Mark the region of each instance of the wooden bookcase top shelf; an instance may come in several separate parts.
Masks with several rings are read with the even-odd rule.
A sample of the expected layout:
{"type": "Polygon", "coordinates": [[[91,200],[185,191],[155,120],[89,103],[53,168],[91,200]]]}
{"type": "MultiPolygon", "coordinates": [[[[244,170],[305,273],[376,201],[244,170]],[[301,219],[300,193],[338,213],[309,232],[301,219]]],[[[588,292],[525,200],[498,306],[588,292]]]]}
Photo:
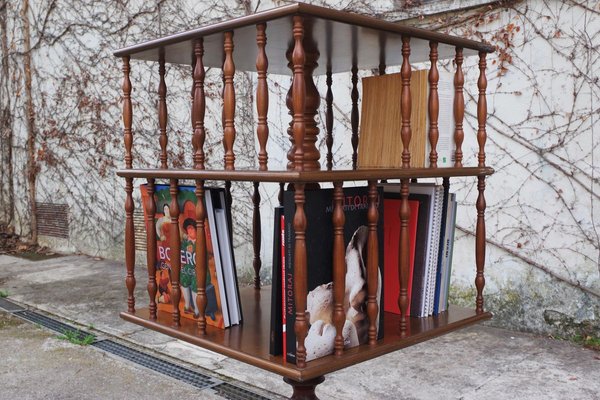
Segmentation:
{"type": "MultiPolygon", "coordinates": [[[[322,382],[321,376],[492,317],[483,303],[485,251],[485,179],[495,171],[486,164],[485,144],[487,139],[486,56],[495,49],[487,44],[350,13],[297,3],[127,47],[114,53],[123,63],[123,111],[125,166],[116,173],[125,180],[125,253],[127,308],[121,318],[284,376],[301,398],[314,398],[314,386],[322,382]],[[452,307],[431,317],[409,317],[409,201],[410,181],[414,178],[442,178],[447,203],[451,177],[472,177],[477,180],[475,251],[475,296],[473,309],[452,307]],[[208,215],[205,181],[223,182],[222,226],[227,226],[233,212],[232,182],[252,182],[252,231],[254,286],[241,289],[243,322],[226,329],[212,328],[207,321],[207,279],[209,246],[204,224],[208,215]],[[294,331],[296,337],[295,364],[270,354],[271,298],[259,281],[262,261],[271,255],[261,255],[261,205],[260,184],[264,182],[279,183],[279,204],[283,207],[285,183],[293,193],[293,203],[285,203],[286,217],[295,238],[288,248],[292,250],[293,283],[286,288],[293,291],[294,331]],[[335,328],[334,355],[307,361],[306,340],[310,325],[307,311],[308,279],[311,273],[307,252],[309,191],[318,190],[318,183],[332,183],[332,257],[318,268],[332,268],[331,326],[335,328]],[[160,229],[167,227],[168,235],[159,230],[160,240],[174,255],[182,252],[182,215],[178,201],[181,180],[193,181],[193,220],[198,231],[184,245],[193,247],[193,274],[189,273],[190,261],[185,263],[187,277],[194,275],[197,293],[195,320],[186,318],[177,306],[168,313],[159,307],[157,277],[165,268],[157,252],[157,219],[160,213],[154,197],[157,180],[168,180],[170,197],[168,222],[161,221],[160,229]],[[398,115],[382,107],[386,116],[394,114],[399,127],[375,130],[380,136],[364,143],[383,143],[383,132],[403,145],[388,152],[395,168],[359,168],[359,70],[377,69],[379,76],[391,65],[401,65],[399,91],[384,105],[401,105],[398,115]],[[360,290],[366,300],[358,306],[366,329],[359,347],[346,348],[342,332],[345,325],[346,265],[344,182],[368,181],[364,197],[368,255],[359,275],[365,275],[360,290]],[[157,83],[158,115],[156,168],[140,169],[133,151],[135,133],[130,60],[156,61],[159,79],[157,83]],[[168,93],[165,77],[167,63],[191,65],[191,128],[188,136],[193,160],[172,160],[171,141],[168,123],[168,93]],[[268,139],[275,133],[269,131],[269,74],[292,74],[292,82],[285,101],[291,120],[286,133],[290,146],[281,170],[269,170],[268,139]],[[399,226],[397,301],[400,315],[384,312],[383,328],[378,325],[378,316],[384,305],[378,303],[379,245],[383,239],[378,231],[384,218],[399,226]],[[222,112],[216,116],[222,126],[210,129],[211,143],[223,138],[223,164],[215,169],[206,164],[205,144],[207,140],[205,79],[208,66],[222,69],[222,112]],[[478,55],[476,140],[478,148],[473,163],[463,162],[465,78],[462,68],[464,56],[478,55]],[[135,266],[134,189],[141,180],[148,192],[142,206],[145,210],[148,305],[137,308],[135,266]],[[236,164],[236,100],[256,102],[256,168],[241,168],[236,164]],[[350,126],[346,136],[338,134],[336,140],[346,140],[352,144],[352,166],[344,169],[335,168],[338,155],[333,153],[334,96],[351,98],[350,126]],[[439,60],[454,59],[450,129],[438,123],[445,114],[440,113],[439,60]],[[378,184],[398,179],[399,215],[379,215],[378,184]],[[428,68],[421,104],[415,106],[411,99],[412,64],[426,61],[428,68]],[[256,95],[236,99],[235,71],[256,71],[256,95]],[[351,91],[343,94],[333,87],[332,73],[351,71],[351,91]],[[427,130],[411,130],[411,107],[427,114],[427,130]],[[420,155],[427,158],[427,163],[411,162],[411,144],[428,144],[420,155]],[[317,88],[313,76],[326,73],[325,88],[317,88]],[[321,156],[318,144],[323,136],[328,153],[321,156]],[[324,98],[323,124],[316,118],[324,98]],[[455,143],[445,148],[446,154],[438,143],[455,143]]],[[[180,304],[182,293],[179,280],[182,268],[180,257],[170,257],[168,266],[171,289],[170,304],[180,304]]],[[[375,153],[375,166],[384,165],[375,153]]]]}
{"type": "Polygon", "coordinates": [[[310,42],[320,54],[319,66],[314,70],[314,75],[325,74],[329,68],[335,73],[351,70],[353,59],[360,69],[377,68],[382,62],[389,66],[402,64],[402,34],[412,37],[411,61],[416,62],[429,61],[429,41],[439,42],[439,59],[453,58],[455,46],[463,48],[465,56],[476,54],[480,51],[493,52],[494,48],[488,44],[417,28],[401,23],[392,23],[375,18],[302,3],[296,3],[224,21],[124,48],[113,53],[118,57],[129,56],[133,59],[158,61],[163,53],[166,63],[191,64],[195,39],[203,37],[205,51],[204,66],[221,68],[223,61],[222,35],[227,31],[236,31],[233,40],[236,51],[233,57],[237,71],[256,71],[257,50],[255,40],[255,24],[268,22],[268,44],[266,51],[269,62],[269,73],[291,75],[285,54],[293,40],[292,33],[292,16],[299,15],[304,16],[306,28],[310,27],[310,42]]]}

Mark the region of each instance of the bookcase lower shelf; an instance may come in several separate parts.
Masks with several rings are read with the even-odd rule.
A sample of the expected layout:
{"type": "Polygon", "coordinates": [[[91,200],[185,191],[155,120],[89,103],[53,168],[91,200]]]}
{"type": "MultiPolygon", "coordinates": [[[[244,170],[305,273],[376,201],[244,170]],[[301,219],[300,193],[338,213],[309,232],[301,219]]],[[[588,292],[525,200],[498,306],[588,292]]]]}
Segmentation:
{"type": "Polygon", "coordinates": [[[405,336],[399,336],[399,316],[391,313],[384,313],[384,337],[375,346],[365,345],[346,350],[341,358],[332,355],[308,362],[306,368],[299,369],[294,364],[286,362],[282,356],[271,356],[269,352],[271,287],[263,287],[259,292],[252,287],[240,288],[244,319],[242,324],[225,329],[208,327],[206,336],[199,336],[196,321],[182,318],[180,327],[174,327],[171,313],[159,311],[157,320],[150,320],[148,309],[141,309],[133,313],[123,312],[119,315],[125,320],[258,367],[297,381],[305,381],[394,351],[473,324],[491,318],[491,313],[487,312],[477,314],[474,310],[450,305],[449,310],[436,316],[424,318],[409,318],[409,330],[405,336]]]}

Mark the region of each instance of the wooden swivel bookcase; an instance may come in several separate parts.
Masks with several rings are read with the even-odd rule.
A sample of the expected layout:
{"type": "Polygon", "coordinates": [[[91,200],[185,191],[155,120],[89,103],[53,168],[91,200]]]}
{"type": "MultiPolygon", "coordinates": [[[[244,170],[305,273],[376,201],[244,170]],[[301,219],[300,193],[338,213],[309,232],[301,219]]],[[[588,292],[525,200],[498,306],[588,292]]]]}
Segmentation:
{"type": "MultiPolygon", "coordinates": [[[[494,171],[485,165],[486,119],[486,55],[495,49],[486,44],[359,15],[298,3],[218,23],[118,50],[114,54],[123,60],[123,107],[125,166],[117,174],[125,179],[126,203],[125,256],[128,308],[120,316],[126,320],[281,375],[294,389],[294,398],[314,398],[314,389],[326,374],[432,338],[491,317],[483,308],[485,241],[485,178],[494,171]],[[334,325],[339,333],[344,322],[342,307],[345,286],[343,183],[347,181],[367,181],[369,189],[368,246],[373,250],[377,245],[377,183],[391,179],[399,179],[401,196],[399,258],[400,290],[398,300],[402,315],[384,314],[384,339],[376,341],[375,320],[378,310],[376,299],[376,279],[369,279],[367,311],[370,321],[369,344],[345,350],[340,332],[335,338],[335,354],[306,363],[304,343],[309,328],[306,316],[307,272],[305,233],[307,222],[305,215],[305,191],[323,182],[332,182],[334,187],[333,236],[334,325]],[[476,297],[474,310],[451,306],[448,311],[428,318],[407,317],[407,279],[409,267],[408,205],[409,179],[441,177],[447,186],[450,177],[472,176],[478,179],[476,242],[476,297]],[[156,256],[155,216],[156,208],[153,201],[147,202],[147,254],[149,307],[136,310],[134,265],[135,261],[133,180],[145,179],[151,199],[157,179],[169,180],[172,199],[176,199],[179,180],[195,181],[197,232],[196,254],[197,300],[200,316],[196,321],[180,318],[177,306],[172,313],[157,312],[155,268],[156,256]],[[206,255],[204,184],[206,180],[224,182],[229,203],[231,181],[254,182],[253,230],[255,285],[242,291],[243,323],[224,330],[207,326],[204,313],[207,302],[205,288],[207,270],[206,255]],[[287,363],[282,356],[269,356],[270,292],[260,288],[260,241],[259,186],[261,182],[292,184],[295,191],[294,256],[297,350],[297,364],[287,363]],[[397,96],[402,105],[402,126],[398,136],[403,145],[401,168],[357,168],[358,130],[358,69],[376,69],[383,75],[387,65],[401,65],[402,90],[397,96]],[[132,155],[133,136],[130,62],[131,58],[159,62],[158,109],[160,152],[160,167],[155,169],[134,169],[132,155]],[[167,63],[192,64],[193,77],[192,127],[193,169],[169,169],[167,157],[167,113],[165,67],[167,63]],[[240,169],[235,166],[234,142],[236,133],[234,121],[235,99],[234,71],[256,71],[258,78],[256,93],[258,152],[258,169],[240,169]],[[266,146],[269,134],[267,73],[293,75],[292,84],[286,99],[291,117],[287,170],[269,170],[266,146]],[[431,146],[430,168],[412,168],[409,147],[411,136],[411,63],[430,60],[428,114],[430,122],[428,136],[431,146]],[[455,59],[455,165],[450,168],[437,168],[438,114],[438,59],[455,59]],[[205,169],[205,104],[204,81],[206,67],[223,68],[223,125],[224,169],[205,169]],[[352,72],[351,117],[352,169],[334,169],[332,153],[333,110],[332,73],[352,72]],[[462,58],[471,54],[479,55],[479,68],[477,113],[478,121],[477,139],[479,147],[476,167],[464,167],[462,154],[464,105],[462,58]],[[312,78],[315,74],[326,74],[326,112],[325,129],[327,154],[323,169],[316,143],[319,132],[315,118],[321,98],[312,78]]],[[[178,255],[180,247],[177,201],[171,201],[171,251],[178,255]]],[[[172,301],[178,305],[181,295],[179,285],[180,264],[177,256],[172,259],[172,301]]],[[[369,251],[368,274],[377,274],[377,251],[369,251]]]]}

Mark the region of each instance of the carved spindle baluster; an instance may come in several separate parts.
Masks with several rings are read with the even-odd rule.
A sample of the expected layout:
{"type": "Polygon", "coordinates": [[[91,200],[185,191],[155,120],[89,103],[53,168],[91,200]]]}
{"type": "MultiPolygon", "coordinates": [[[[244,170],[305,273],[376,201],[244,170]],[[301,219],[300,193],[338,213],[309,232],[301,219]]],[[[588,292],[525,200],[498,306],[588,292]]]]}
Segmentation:
{"type": "Polygon", "coordinates": [[[193,89],[192,121],[193,135],[192,140],[194,152],[193,157],[195,169],[203,170],[205,167],[205,154],[203,149],[205,140],[205,126],[204,122],[205,114],[205,95],[204,86],[205,72],[203,62],[204,49],[203,44],[203,39],[201,38],[196,41],[194,48],[193,89]]]}
{"type": "Polygon", "coordinates": [[[156,268],[156,258],[157,252],[155,219],[156,207],[154,198],[155,186],[155,181],[152,177],[147,180],[147,190],[148,198],[145,205],[146,209],[147,256],[148,282],[147,289],[149,296],[149,316],[151,320],[156,320],[157,316],[156,293],[157,295],[156,268]]]}
{"type": "Polygon", "coordinates": [[[171,202],[169,207],[169,211],[171,219],[170,232],[171,275],[172,295],[171,295],[173,310],[172,314],[174,326],[180,326],[180,317],[179,304],[181,295],[180,286],[180,254],[181,246],[180,237],[179,216],[180,212],[177,199],[178,189],[178,179],[170,179],[170,188],[171,202]]]}
{"type": "Polygon", "coordinates": [[[206,319],[205,314],[208,301],[206,291],[206,283],[208,270],[207,267],[207,256],[205,226],[206,212],[204,204],[204,195],[205,193],[203,180],[196,180],[195,183],[196,184],[195,193],[197,200],[195,211],[196,213],[196,240],[195,263],[195,267],[197,290],[197,294],[196,301],[199,312],[198,323],[198,330],[200,334],[206,335],[206,319]]]}
{"type": "Polygon", "coordinates": [[[332,318],[336,331],[334,346],[336,356],[342,356],[344,347],[344,340],[342,331],[345,321],[344,301],[345,293],[345,280],[346,270],[345,255],[344,232],[345,217],[343,207],[343,182],[337,180],[334,184],[333,198],[334,206],[332,218],[333,226],[333,281],[334,305],[332,318]]]}
{"type": "Polygon", "coordinates": [[[268,108],[268,89],[267,80],[268,60],[265,49],[267,39],[266,34],[266,23],[257,24],[257,38],[258,54],[256,62],[257,74],[257,88],[256,101],[258,120],[257,134],[259,143],[259,152],[258,157],[260,170],[267,170],[268,158],[266,147],[269,131],[267,120],[268,108]]]}
{"type": "Polygon", "coordinates": [[[411,111],[411,93],[410,88],[411,72],[411,68],[409,59],[410,55],[410,36],[402,36],[402,54],[403,60],[401,70],[402,85],[401,98],[401,139],[403,144],[402,159],[402,168],[410,168],[410,152],[409,147],[411,139],[411,127],[410,123],[411,111]]]}
{"type": "MultiPolygon", "coordinates": [[[[475,282],[477,292],[476,301],[476,312],[481,314],[484,310],[483,297],[483,289],[485,285],[484,269],[485,259],[485,213],[486,203],[484,194],[485,188],[485,176],[478,176],[478,196],[476,204],[477,212],[476,239],[476,268],[477,270],[475,282]]],[[[479,55],[480,58],[479,63],[480,75],[478,81],[479,96],[478,101],[478,127],[477,138],[479,147],[478,162],[478,167],[485,167],[485,144],[487,137],[486,129],[487,109],[486,95],[487,81],[485,74],[486,66],[486,53],[480,52],[479,55]]]]}
{"type": "Polygon", "coordinates": [[[353,150],[352,157],[352,168],[355,169],[357,168],[357,153],[359,142],[358,129],[359,121],[358,100],[359,96],[358,89],[358,69],[356,65],[357,64],[353,64],[351,71],[352,76],[351,77],[352,84],[351,97],[352,104],[351,113],[351,127],[352,131],[351,142],[353,150]]]}
{"type": "Polygon", "coordinates": [[[164,77],[165,77],[165,62],[164,53],[161,52],[159,60],[159,75],[160,79],[158,89],[158,98],[159,96],[158,107],[159,133],[159,141],[161,150],[160,159],[161,169],[167,169],[167,144],[168,140],[166,132],[168,115],[167,110],[166,98],[167,90],[164,77]]]}
{"type": "Polygon", "coordinates": [[[408,327],[407,320],[409,300],[408,295],[409,263],[410,265],[409,250],[409,242],[408,223],[410,216],[410,207],[408,202],[409,190],[409,179],[401,179],[400,192],[401,199],[400,208],[400,220],[399,261],[399,276],[400,290],[398,302],[401,314],[400,323],[400,331],[401,335],[405,335],[408,327]]]}
{"type": "Polygon", "coordinates": [[[305,183],[296,183],[294,196],[296,208],[293,223],[295,233],[294,254],[294,272],[295,276],[294,285],[295,294],[296,314],[294,329],[297,338],[296,361],[297,368],[306,368],[306,350],[304,342],[308,332],[308,323],[306,314],[307,298],[307,263],[305,235],[307,222],[304,210],[305,198],[305,183]]]}
{"type": "Polygon", "coordinates": [[[333,157],[332,153],[333,139],[333,122],[334,118],[333,113],[333,104],[332,81],[332,72],[329,67],[326,74],[326,83],[327,87],[326,98],[326,138],[327,154],[326,158],[327,166],[327,170],[331,170],[333,165],[333,157]]]}
{"type": "Polygon", "coordinates": [[[378,300],[378,292],[382,291],[379,286],[380,282],[378,240],[377,230],[378,216],[378,198],[377,181],[373,180],[368,182],[368,197],[369,201],[368,216],[368,248],[367,271],[368,294],[367,301],[367,313],[369,320],[369,331],[368,329],[369,344],[374,345],[377,341],[378,328],[379,322],[378,317],[379,313],[378,300]]]}
{"type": "Polygon", "coordinates": [[[439,74],[437,66],[438,56],[438,43],[431,41],[430,44],[430,61],[431,65],[429,73],[429,86],[430,86],[428,107],[430,124],[429,129],[429,139],[431,148],[429,158],[429,163],[431,168],[437,168],[438,153],[437,152],[437,145],[439,137],[438,125],[439,107],[438,88],[439,74]]]}
{"type": "Polygon", "coordinates": [[[455,59],[456,67],[456,72],[454,78],[455,93],[454,100],[454,107],[455,129],[454,138],[456,146],[455,155],[455,162],[454,167],[462,167],[462,162],[463,156],[462,149],[462,145],[464,138],[463,126],[464,110],[464,97],[463,93],[464,75],[462,70],[463,56],[463,49],[459,47],[456,47],[456,55],[455,59]]]}
{"type": "Polygon", "coordinates": [[[252,224],[253,246],[254,253],[253,266],[255,275],[254,280],[254,285],[255,289],[259,290],[261,285],[260,280],[261,258],[260,259],[261,237],[261,228],[260,205],[261,198],[259,191],[259,182],[253,182],[254,189],[254,193],[252,198],[253,202],[253,215],[252,224]]]}
{"type": "Polygon", "coordinates": [[[293,16],[293,36],[295,41],[292,56],[292,68],[293,72],[292,93],[292,106],[293,111],[292,128],[295,146],[294,161],[294,169],[297,171],[303,171],[304,167],[304,155],[303,146],[305,134],[305,126],[304,115],[306,96],[306,91],[304,71],[305,55],[303,44],[304,30],[303,18],[300,16],[293,16]]]}
{"type": "Polygon", "coordinates": [[[235,156],[233,150],[236,132],[234,124],[235,110],[235,98],[234,79],[235,67],[233,59],[233,53],[234,47],[232,30],[224,33],[224,49],[225,59],[223,67],[224,84],[223,99],[223,127],[224,125],[223,141],[225,153],[224,158],[225,170],[234,170],[235,156]]]}
{"type": "MultiPolygon", "coordinates": [[[[125,234],[125,253],[126,277],[126,285],[128,292],[128,313],[135,313],[135,301],[134,292],[136,284],[134,269],[135,267],[135,244],[133,214],[134,210],[133,193],[133,178],[125,178],[126,182],[125,186],[126,198],[124,207],[126,215],[125,234]]],[[[122,70],[124,75],[122,87],[123,93],[123,115],[124,131],[125,157],[125,167],[132,170],[132,147],[133,143],[132,124],[132,111],[131,92],[132,88],[129,75],[130,71],[129,56],[123,57],[123,68],[122,70]]]]}

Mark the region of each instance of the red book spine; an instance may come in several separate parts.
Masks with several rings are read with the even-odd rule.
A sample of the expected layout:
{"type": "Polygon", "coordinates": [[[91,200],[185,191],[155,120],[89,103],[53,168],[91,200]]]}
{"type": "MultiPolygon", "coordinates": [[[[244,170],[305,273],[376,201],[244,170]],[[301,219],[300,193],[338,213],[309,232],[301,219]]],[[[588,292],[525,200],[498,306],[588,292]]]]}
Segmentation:
{"type": "Polygon", "coordinates": [[[283,359],[286,360],[287,348],[286,344],[287,340],[286,329],[286,308],[285,269],[285,225],[284,216],[282,213],[281,218],[281,234],[281,241],[280,239],[281,247],[281,270],[282,300],[282,343],[283,359]]]}

